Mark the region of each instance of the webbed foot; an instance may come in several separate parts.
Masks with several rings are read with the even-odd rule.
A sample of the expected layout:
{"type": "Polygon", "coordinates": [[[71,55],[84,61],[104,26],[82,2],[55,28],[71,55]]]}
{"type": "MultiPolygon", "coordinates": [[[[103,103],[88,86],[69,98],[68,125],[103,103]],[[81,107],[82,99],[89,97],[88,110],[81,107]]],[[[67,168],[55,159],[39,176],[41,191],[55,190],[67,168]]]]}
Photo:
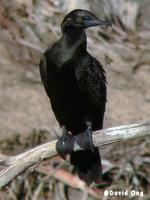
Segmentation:
{"type": "Polygon", "coordinates": [[[92,129],[90,125],[89,125],[86,131],[75,136],[74,137],[74,141],[82,148],[84,149],[82,150],[89,150],[94,153],[94,149],[95,149],[92,138],[92,129]]]}
{"type": "Polygon", "coordinates": [[[65,131],[61,137],[57,140],[56,146],[56,150],[60,156],[64,159],[66,159],[67,154],[71,154],[73,151],[74,143],[73,136],[66,131],[65,131]]]}

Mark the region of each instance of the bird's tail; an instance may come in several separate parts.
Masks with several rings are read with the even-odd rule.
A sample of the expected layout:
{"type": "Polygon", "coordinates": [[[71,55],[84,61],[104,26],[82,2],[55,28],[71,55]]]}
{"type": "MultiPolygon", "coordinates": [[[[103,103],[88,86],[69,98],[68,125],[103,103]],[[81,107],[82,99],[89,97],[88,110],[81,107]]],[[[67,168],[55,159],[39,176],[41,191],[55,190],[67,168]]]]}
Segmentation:
{"type": "Polygon", "coordinates": [[[99,148],[94,148],[94,152],[89,151],[89,150],[73,152],[71,155],[71,164],[74,165],[78,172],[79,177],[83,180],[88,184],[92,184],[90,183],[94,182],[98,183],[101,179],[102,173],[102,167],[100,155],[98,149],[99,148]]]}

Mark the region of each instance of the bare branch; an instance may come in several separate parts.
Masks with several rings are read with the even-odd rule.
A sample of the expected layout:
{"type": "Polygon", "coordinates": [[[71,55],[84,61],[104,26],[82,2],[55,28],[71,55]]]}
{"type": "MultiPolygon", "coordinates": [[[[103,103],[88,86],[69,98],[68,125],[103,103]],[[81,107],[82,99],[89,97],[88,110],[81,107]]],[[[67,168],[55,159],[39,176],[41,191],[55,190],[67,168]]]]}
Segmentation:
{"type": "MultiPolygon", "coordinates": [[[[0,173],[0,188],[2,188],[5,186],[21,173],[25,170],[29,168],[31,166],[36,164],[45,159],[47,159],[57,155],[57,152],[55,148],[57,140],[55,140],[39,146],[19,155],[11,157],[12,156],[5,156],[0,155],[0,165],[4,165],[6,166],[0,173]]],[[[93,139],[93,143],[95,147],[100,147],[117,142],[122,141],[139,138],[142,137],[150,136],[150,123],[148,122],[146,123],[142,123],[123,126],[119,126],[105,129],[93,132],[92,139],[93,139]]],[[[76,144],[74,144],[74,151],[77,151],[82,149],[76,144]]]]}

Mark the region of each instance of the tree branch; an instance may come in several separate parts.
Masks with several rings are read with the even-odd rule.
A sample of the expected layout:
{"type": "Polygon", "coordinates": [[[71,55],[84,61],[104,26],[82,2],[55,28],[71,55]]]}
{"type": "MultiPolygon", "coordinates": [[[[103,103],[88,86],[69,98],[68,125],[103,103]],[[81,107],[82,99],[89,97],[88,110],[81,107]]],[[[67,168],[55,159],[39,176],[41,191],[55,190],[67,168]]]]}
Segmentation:
{"type": "MultiPolygon", "coordinates": [[[[31,166],[42,161],[42,160],[50,158],[56,155],[57,155],[56,149],[55,148],[57,140],[43,144],[17,156],[5,156],[0,155],[0,165],[4,165],[5,167],[0,173],[0,189],[7,185],[10,182],[21,173],[25,170],[29,168],[31,166]]],[[[93,139],[93,143],[95,147],[100,147],[117,142],[127,140],[143,137],[150,136],[150,122],[146,122],[148,123],[142,123],[123,126],[119,126],[105,129],[93,132],[92,139],[93,139]]],[[[82,149],[76,144],[74,144],[74,151],[77,151],[82,149]]]]}

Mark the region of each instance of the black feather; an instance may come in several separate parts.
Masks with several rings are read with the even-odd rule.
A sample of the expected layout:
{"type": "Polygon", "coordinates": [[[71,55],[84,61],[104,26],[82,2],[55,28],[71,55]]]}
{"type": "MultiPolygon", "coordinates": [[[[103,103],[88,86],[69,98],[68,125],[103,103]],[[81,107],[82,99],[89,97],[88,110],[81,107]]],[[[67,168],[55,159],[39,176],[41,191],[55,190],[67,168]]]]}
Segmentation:
{"type": "MultiPolygon", "coordinates": [[[[49,97],[51,102],[52,108],[58,121],[61,126],[65,126],[67,130],[71,132],[74,135],[84,132],[87,128],[87,122],[92,122],[92,130],[102,129],[103,125],[103,119],[105,110],[106,98],[106,75],[104,70],[101,64],[93,57],[87,52],[86,46],[87,42],[86,39],[86,35],[84,29],[74,26],[71,23],[70,26],[67,24],[70,19],[67,21],[69,14],[63,22],[62,36],[51,48],[46,51],[42,57],[40,64],[40,70],[41,78],[47,93],[49,97]]],[[[88,150],[72,153],[71,158],[71,163],[78,169],[79,177],[89,183],[93,181],[97,181],[100,179],[102,171],[101,162],[100,156],[96,147],[94,153],[88,150]]],[[[78,16],[78,10],[75,16],[78,16]]]]}

